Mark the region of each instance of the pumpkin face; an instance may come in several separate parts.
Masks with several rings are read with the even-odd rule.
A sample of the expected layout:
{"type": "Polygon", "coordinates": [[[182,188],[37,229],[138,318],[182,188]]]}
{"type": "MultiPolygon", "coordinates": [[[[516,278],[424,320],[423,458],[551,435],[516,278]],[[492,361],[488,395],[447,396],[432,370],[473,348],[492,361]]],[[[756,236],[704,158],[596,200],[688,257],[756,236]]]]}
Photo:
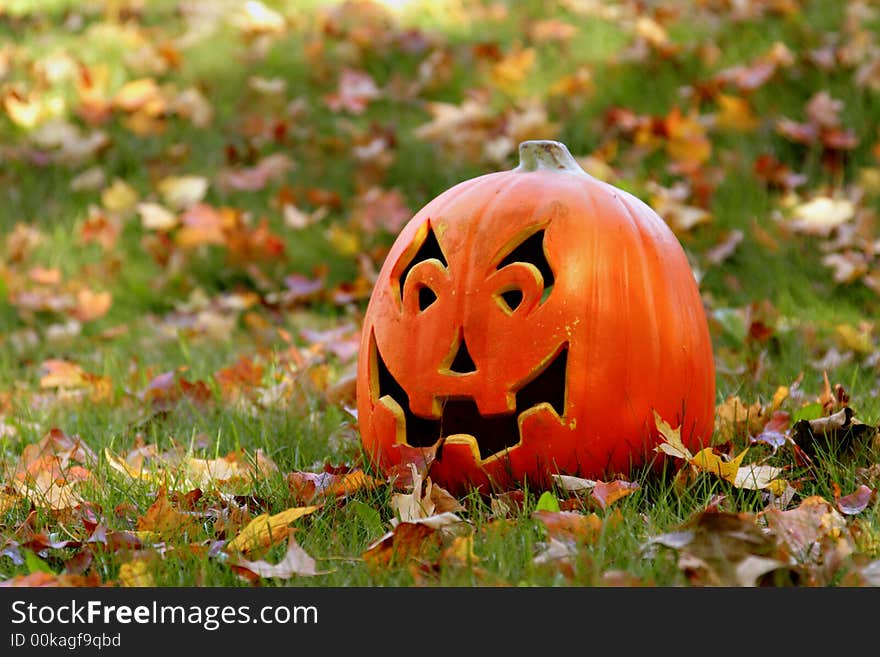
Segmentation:
{"type": "Polygon", "coordinates": [[[663,220],[638,199],[583,172],[561,143],[523,142],[520,167],[462,182],[434,199],[411,219],[394,243],[379,274],[365,316],[359,360],[357,393],[360,431],[366,452],[385,470],[401,460],[400,446],[439,447],[430,474],[434,481],[457,493],[469,487],[504,488],[527,480],[545,487],[554,473],[596,478],[643,464],[657,441],[654,413],[681,430],[683,442],[694,449],[711,434],[714,410],[714,369],[710,337],[699,293],[683,250],[663,220]]]}

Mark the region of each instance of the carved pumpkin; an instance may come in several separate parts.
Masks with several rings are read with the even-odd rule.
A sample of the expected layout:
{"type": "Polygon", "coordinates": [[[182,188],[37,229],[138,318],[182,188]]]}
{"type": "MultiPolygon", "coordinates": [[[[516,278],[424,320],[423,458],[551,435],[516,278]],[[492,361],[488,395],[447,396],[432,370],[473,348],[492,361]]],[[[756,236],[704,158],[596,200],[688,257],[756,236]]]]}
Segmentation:
{"type": "Polygon", "coordinates": [[[585,174],[562,143],[548,141],[522,142],[519,167],[461,182],[431,201],[409,221],[393,244],[376,281],[364,318],[357,384],[359,422],[363,445],[374,462],[386,470],[401,460],[399,445],[439,447],[430,474],[434,481],[459,494],[472,485],[485,491],[528,482],[545,487],[554,472],[598,479],[645,463],[658,439],[654,411],[674,427],[680,425],[683,442],[694,450],[710,436],[713,425],[715,382],[712,348],[701,298],[683,249],[663,220],[638,198],[585,174]]]}

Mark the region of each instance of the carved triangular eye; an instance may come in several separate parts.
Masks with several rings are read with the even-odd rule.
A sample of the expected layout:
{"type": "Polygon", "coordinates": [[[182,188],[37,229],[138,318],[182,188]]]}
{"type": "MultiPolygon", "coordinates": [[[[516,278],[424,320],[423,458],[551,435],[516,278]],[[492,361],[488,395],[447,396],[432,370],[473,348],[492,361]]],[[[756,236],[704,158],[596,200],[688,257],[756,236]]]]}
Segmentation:
{"type": "MultiPolygon", "coordinates": [[[[554,274],[546,257],[544,249],[545,230],[541,229],[525,238],[508,253],[498,264],[496,268],[500,270],[514,263],[528,263],[535,267],[541,275],[543,288],[539,302],[543,303],[551,293],[555,280],[554,274]]],[[[496,299],[509,313],[513,313],[522,303],[525,297],[524,290],[517,286],[511,286],[497,294],[496,299]]]]}
{"type": "Polygon", "coordinates": [[[525,262],[534,265],[542,275],[545,290],[552,286],[555,279],[544,252],[543,244],[545,232],[543,229],[536,232],[524,240],[499,262],[497,268],[500,269],[515,262],[525,262]]]}
{"type": "MultiPolygon", "coordinates": [[[[433,228],[429,222],[427,233],[420,247],[406,267],[400,275],[399,284],[400,294],[402,299],[404,284],[407,277],[412,268],[419,263],[433,258],[439,260],[445,268],[449,266],[443,253],[439,243],[434,233],[433,228]]],[[[431,303],[436,299],[436,294],[433,300],[432,298],[422,309],[431,303]]],[[[424,299],[420,305],[426,303],[424,299]]]]}

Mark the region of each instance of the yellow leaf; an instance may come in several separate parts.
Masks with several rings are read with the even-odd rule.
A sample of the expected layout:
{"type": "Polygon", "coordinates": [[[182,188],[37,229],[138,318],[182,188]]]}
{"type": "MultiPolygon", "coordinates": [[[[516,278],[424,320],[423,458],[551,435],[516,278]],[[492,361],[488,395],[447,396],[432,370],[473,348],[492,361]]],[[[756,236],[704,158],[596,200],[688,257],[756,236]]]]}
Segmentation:
{"type": "Polygon", "coordinates": [[[779,386],[773,396],[771,404],[771,412],[779,409],[783,402],[788,398],[790,394],[790,390],[788,386],[779,386]]]}
{"type": "Polygon", "coordinates": [[[448,565],[454,565],[467,566],[477,563],[481,558],[474,553],[474,541],[472,535],[454,537],[448,547],[443,550],[440,559],[441,563],[448,565]]]}
{"type": "Polygon", "coordinates": [[[185,176],[173,176],[164,178],[158,182],[158,190],[165,203],[178,210],[183,210],[203,200],[209,185],[207,178],[191,175],[185,176]]]}
{"type": "Polygon", "coordinates": [[[179,221],[176,214],[160,204],[151,202],[137,203],[137,210],[141,218],[141,224],[146,230],[167,231],[178,225],[179,221]]]}
{"type": "Polygon", "coordinates": [[[138,200],[138,194],[133,188],[122,180],[117,178],[111,185],[102,192],[101,197],[102,205],[108,210],[112,212],[123,212],[134,207],[138,200]]]}
{"type": "Polygon", "coordinates": [[[339,225],[334,223],[327,232],[328,239],[332,245],[341,255],[348,256],[352,256],[361,252],[361,246],[360,241],[357,235],[349,230],[339,225]]]}
{"type": "Polygon", "coordinates": [[[233,487],[252,482],[257,475],[253,468],[247,462],[240,460],[238,454],[234,452],[225,457],[213,459],[187,458],[184,463],[187,476],[194,486],[201,488],[216,487],[222,488],[224,484],[233,487]]]}
{"type": "Polygon", "coordinates": [[[873,197],[880,195],[880,168],[869,167],[867,168],[862,168],[859,172],[859,185],[866,195],[873,197]]]}
{"type": "Polygon", "coordinates": [[[148,545],[162,541],[162,535],[158,532],[150,530],[134,530],[132,533],[140,540],[143,545],[148,545]]]}
{"type": "Polygon", "coordinates": [[[825,237],[829,235],[832,230],[850,221],[855,215],[855,205],[851,200],[843,198],[833,198],[825,196],[819,196],[795,207],[790,220],[791,227],[798,232],[825,237]]]}
{"type": "Polygon", "coordinates": [[[317,506],[294,507],[273,515],[265,513],[253,519],[227,546],[227,550],[245,552],[261,547],[266,547],[277,543],[286,538],[288,534],[287,529],[288,525],[299,518],[312,513],[321,507],[317,506]]]}
{"type": "Polygon", "coordinates": [[[5,513],[13,509],[22,498],[17,495],[12,495],[5,493],[0,492],[0,513],[5,513]]]}
{"type": "Polygon", "coordinates": [[[862,354],[870,354],[873,350],[872,337],[873,325],[868,323],[862,323],[857,327],[847,324],[840,324],[835,327],[838,339],[844,348],[862,354]]]}
{"type": "Polygon", "coordinates": [[[24,99],[11,91],[6,93],[3,99],[3,103],[7,114],[12,121],[19,126],[28,129],[35,127],[42,117],[43,112],[40,104],[35,100],[30,98],[24,99]]]}
{"type": "Polygon", "coordinates": [[[692,465],[705,472],[711,472],[732,483],[736,482],[740,464],[748,451],[748,447],[731,461],[724,461],[721,456],[715,453],[711,447],[707,447],[697,453],[690,461],[692,465]]]}
{"type": "Polygon", "coordinates": [[[87,376],[85,372],[78,364],[68,361],[57,359],[50,359],[43,362],[41,366],[43,374],[40,380],[40,386],[43,388],[73,388],[85,385],[87,380],[87,376]]]}
{"type": "Polygon", "coordinates": [[[103,452],[109,466],[115,470],[132,478],[147,481],[153,481],[157,479],[154,474],[143,470],[142,468],[135,468],[131,466],[123,459],[115,455],[106,447],[103,452]]]}
{"type": "Polygon", "coordinates": [[[676,107],[665,120],[668,139],[666,146],[666,153],[679,164],[691,166],[701,165],[708,161],[711,155],[711,144],[703,126],[695,116],[684,116],[676,107]]]}
{"type": "Polygon", "coordinates": [[[153,577],[149,572],[148,568],[149,564],[145,560],[137,559],[132,561],[121,564],[119,571],[119,581],[122,587],[153,587],[156,585],[153,577]]]}
{"type": "Polygon", "coordinates": [[[113,98],[113,104],[118,108],[127,112],[134,112],[142,108],[158,98],[160,94],[160,90],[155,80],[151,78],[143,78],[126,82],[116,93],[113,98]]]}
{"type": "Polygon", "coordinates": [[[717,98],[720,110],[716,120],[719,127],[743,133],[752,132],[758,128],[760,124],[747,100],[743,98],[729,95],[722,94],[717,98]]]}
{"type": "Polygon", "coordinates": [[[767,488],[773,495],[778,497],[783,495],[789,486],[788,482],[783,479],[775,479],[767,484],[767,488]]]}
{"type": "Polygon", "coordinates": [[[680,434],[680,428],[673,429],[655,410],[654,413],[656,426],[663,441],[655,447],[655,451],[661,451],[674,457],[690,460],[692,456],[688,448],[683,444],[680,434]]]}
{"type": "Polygon", "coordinates": [[[534,48],[516,49],[495,64],[492,70],[492,80],[501,89],[511,93],[517,91],[521,84],[526,80],[535,64],[536,52],[534,48]]]}

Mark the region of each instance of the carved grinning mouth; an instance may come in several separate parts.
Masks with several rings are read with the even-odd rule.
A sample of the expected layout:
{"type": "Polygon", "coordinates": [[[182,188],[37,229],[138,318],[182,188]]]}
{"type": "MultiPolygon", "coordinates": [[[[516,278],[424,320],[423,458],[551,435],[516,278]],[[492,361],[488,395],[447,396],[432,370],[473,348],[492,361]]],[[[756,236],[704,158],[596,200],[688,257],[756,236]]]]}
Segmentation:
{"type": "Polygon", "coordinates": [[[442,414],[438,417],[424,417],[411,412],[408,394],[388,369],[377,347],[374,336],[371,351],[376,363],[378,376],[378,400],[389,398],[402,410],[402,419],[405,425],[406,441],[410,446],[424,447],[433,445],[442,438],[458,435],[472,438],[477,444],[481,460],[489,458],[508,448],[516,446],[521,440],[519,424],[523,414],[541,405],[549,405],[561,418],[565,411],[565,389],[567,361],[567,344],[563,344],[556,354],[546,362],[536,374],[515,392],[516,406],[514,411],[495,415],[482,415],[473,399],[469,397],[449,397],[442,400],[442,414]]]}

